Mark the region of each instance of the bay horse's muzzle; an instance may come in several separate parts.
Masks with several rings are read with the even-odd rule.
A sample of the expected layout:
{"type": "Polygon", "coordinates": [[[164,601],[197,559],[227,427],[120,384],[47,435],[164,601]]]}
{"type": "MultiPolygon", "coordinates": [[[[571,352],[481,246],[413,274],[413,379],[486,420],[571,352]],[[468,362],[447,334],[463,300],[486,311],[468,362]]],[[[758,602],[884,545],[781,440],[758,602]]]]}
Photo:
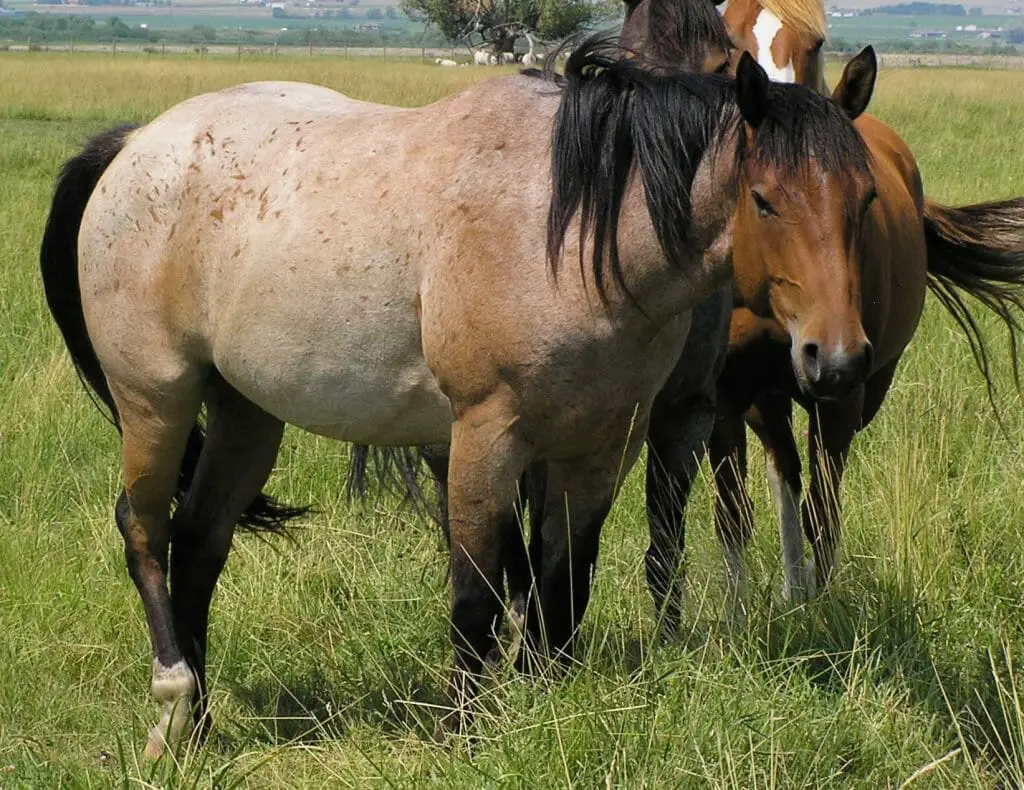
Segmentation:
{"type": "Polygon", "coordinates": [[[854,350],[841,347],[828,350],[813,341],[804,342],[794,356],[797,378],[802,390],[808,395],[817,399],[832,400],[842,398],[865,380],[871,371],[873,351],[871,343],[866,340],[854,350]]]}

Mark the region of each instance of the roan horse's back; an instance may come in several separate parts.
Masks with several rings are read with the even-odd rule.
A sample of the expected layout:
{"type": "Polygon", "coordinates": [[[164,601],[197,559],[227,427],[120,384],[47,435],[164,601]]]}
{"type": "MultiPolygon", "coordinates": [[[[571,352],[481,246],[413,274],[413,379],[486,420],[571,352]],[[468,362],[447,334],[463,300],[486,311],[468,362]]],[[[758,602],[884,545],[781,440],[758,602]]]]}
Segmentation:
{"type": "MultiPolygon", "coordinates": [[[[485,204],[482,186],[454,173],[454,185],[436,185],[437,158],[453,155],[458,141],[442,127],[470,127],[474,119],[451,100],[414,111],[360,102],[324,88],[294,83],[253,83],[182,102],[133,135],[101,181],[83,219],[80,253],[83,289],[98,295],[87,301],[86,316],[99,358],[122,379],[136,369],[142,381],[165,380],[171,389],[199,366],[212,366],[239,392],[281,420],[337,438],[413,443],[446,440],[451,420],[450,407],[424,361],[420,322],[433,263],[450,254],[461,240],[451,238],[447,201],[424,201],[424,194],[453,192],[469,202],[485,204]],[[126,337],[147,338],[145,355],[122,346],[126,337]]],[[[482,172],[502,183],[503,155],[492,146],[477,153],[482,172]]],[[[492,128],[474,132],[502,144],[505,138],[492,128]]],[[[512,166],[518,180],[524,180],[523,167],[512,166]]]]}

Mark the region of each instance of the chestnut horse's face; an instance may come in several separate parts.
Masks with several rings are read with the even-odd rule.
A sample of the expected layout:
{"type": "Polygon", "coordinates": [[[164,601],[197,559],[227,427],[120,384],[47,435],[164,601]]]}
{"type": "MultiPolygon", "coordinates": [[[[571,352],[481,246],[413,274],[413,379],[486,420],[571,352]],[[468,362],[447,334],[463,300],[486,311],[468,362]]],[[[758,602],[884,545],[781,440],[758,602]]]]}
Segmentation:
{"type": "MultiPolygon", "coordinates": [[[[790,123],[796,128],[800,119],[759,118],[757,107],[744,111],[748,147],[756,153],[744,160],[734,239],[734,259],[746,261],[742,271],[736,267],[737,288],[753,294],[790,336],[793,368],[802,393],[818,399],[842,398],[871,371],[872,350],[861,321],[860,256],[862,232],[876,193],[865,150],[853,127],[844,130],[849,137],[842,142],[815,139],[809,126],[803,127],[808,140],[799,153],[763,154],[757,148],[766,144],[758,128],[761,122],[776,124],[776,134],[790,123]]],[[[866,107],[875,80],[874,52],[866,50],[849,64],[832,100],[852,120],[866,107]]],[[[822,101],[822,110],[839,113],[822,101]]]]}
{"type": "Polygon", "coordinates": [[[800,25],[788,23],[771,11],[763,7],[759,0],[738,0],[730,3],[722,16],[736,50],[731,54],[734,67],[744,51],[749,52],[773,81],[803,85],[824,94],[826,90],[824,79],[824,18],[817,0],[812,0],[805,8],[799,0],[792,1],[794,17],[805,22],[800,25]]]}

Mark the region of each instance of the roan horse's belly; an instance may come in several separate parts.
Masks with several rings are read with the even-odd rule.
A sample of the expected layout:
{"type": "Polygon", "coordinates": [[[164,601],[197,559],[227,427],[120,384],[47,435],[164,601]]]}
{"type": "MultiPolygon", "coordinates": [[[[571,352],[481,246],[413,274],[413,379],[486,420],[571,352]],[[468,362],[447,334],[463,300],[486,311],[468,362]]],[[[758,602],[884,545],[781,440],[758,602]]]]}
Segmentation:
{"type": "Polygon", "coordinates": [[[342,440],[380,444],[415,445],[448,441],[452,419],[450,404],[437,385],[423,357],[420,325],[407,273],[398,274],[385,267],[359,267],[359,275],[340,278],[310,271],[300,278],[273,277],[268,270],[289,271],[289,266],[274,267],[274,259],[263,258],[256,266],[261,275],[242,283],[228,301],[235,307],[218,321],[212,347],[214,364],[228,382],[257,405],[282,420],[315,433],[342,440]]]}

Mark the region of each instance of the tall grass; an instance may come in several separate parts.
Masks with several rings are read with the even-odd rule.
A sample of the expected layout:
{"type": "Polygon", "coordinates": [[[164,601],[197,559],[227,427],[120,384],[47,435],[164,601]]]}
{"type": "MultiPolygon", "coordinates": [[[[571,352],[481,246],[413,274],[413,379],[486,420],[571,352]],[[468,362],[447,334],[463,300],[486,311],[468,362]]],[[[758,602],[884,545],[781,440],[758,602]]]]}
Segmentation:
{"type": "MultiPolygon", "coordinates": [[[[415,105],[441,96],[493,71],[327,60],[198,61],[2,55],[0,94],[0,786],[343,786],[902,787],[1018,786],[1024,779],[1024,722],[1019,660],[1024,647],[1021,480],[1024,419],[1001,346],[999,402],[1008,432],[1000,434],[963,336],[932,302],[880,418],[856,443],[847,476],[845,563],[828,595],[792,611],[781,606],[778,548],[759,452],[754,454],[751,483],[760,524],[749,559],[750,617],[736,632],[722,630],[721,554],[711,528],[708,481],[699,480],[690,513],[688,603],[682,636],[658,647],[641,564],[646,532],[640,474],[632,473],[609,520],[578,667],[563,679],[524,680],[500,668],[487,691],[476,743],[440,749],[425,739],[447,666],[445,559],[433,527],[384,498],[353,507],[340,494],[348,456],[341,445],[289,431],[271,487],[282,498],[315,504],[318,512],[296,531],[296,543],[239,538],[215,599],[209,663],[216,730],[207,749],[146,766],[136,756],[156,713],[148,692],[150,655],[140,603],[126,573],[111,510],[119,482],[117,439],[82,394],[44,306],[36,268],[38,244],[56,171],[85,135],[122,119],[142,121],[192,94],[251,79],[307,79],[378,101],[415,105]]],[[[931,70],[884,73],[872,109],[904,135],[919,157],[930,196],[959,203],[1024,193],[1019,119],[1024,118],[1024,74],[931,70]]]]}

